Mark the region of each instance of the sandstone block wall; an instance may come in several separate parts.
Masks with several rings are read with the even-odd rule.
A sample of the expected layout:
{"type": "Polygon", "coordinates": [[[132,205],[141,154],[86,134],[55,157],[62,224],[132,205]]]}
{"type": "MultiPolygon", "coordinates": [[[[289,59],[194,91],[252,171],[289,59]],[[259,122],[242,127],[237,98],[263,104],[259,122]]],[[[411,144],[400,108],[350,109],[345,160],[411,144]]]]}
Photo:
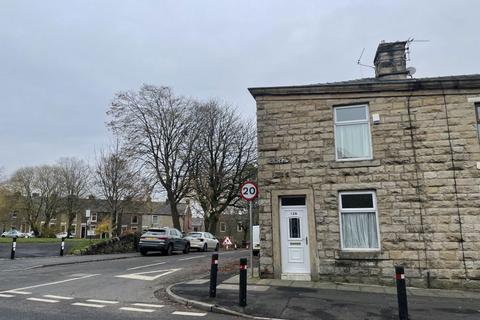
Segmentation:
{"type": "Polygon", "coordinates": [[[257,97],[257,121],[258,131],[260,207],[261,245],[260,271],[262,277],[273,277],[273,246],[280,245],[272,242],[272,205],[277,205],[277,199],[271,199],[271,190],[313,189],[317,244],[316,256],[320,280],[393,284],[394,265],[401,264],[405,266],[410,285],[419,286],[480,288],[480,189],[480,170],[476,167],[480,159],[480,148],[476,128],[475,104],[468,102],[468,97],[480,95],[479,91],[462,91],[454,90],[445,92],[428,90],[411,92],[383,92],[372,94],[326,94],[314,96],[257,97]],[[343,190],[376,190],[380,231],[381,253],[342,252],[340,248],[340,231],[338,207],[338,193],[343,190]],[[334,105],[368,103],[370,114],[379,113],[381,121],[379,125],[371,125],[373,160],[356,162],[335,162],[333,111],[334,105]],[[288,159],[286,164],[268,164],[277,159],[288,159]]]}

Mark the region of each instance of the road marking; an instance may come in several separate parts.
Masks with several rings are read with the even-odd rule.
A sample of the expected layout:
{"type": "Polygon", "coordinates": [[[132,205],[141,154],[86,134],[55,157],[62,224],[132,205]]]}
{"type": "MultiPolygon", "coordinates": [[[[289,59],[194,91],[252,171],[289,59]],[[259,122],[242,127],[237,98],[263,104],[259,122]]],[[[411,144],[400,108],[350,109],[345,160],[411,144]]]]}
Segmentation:
{"type": "Polygon", "coordinates": [[[58,300],[48,299],[36,298],[30,297],[32,298],[27,298],[27,300],[40,302],[53,303],[57,303],[60,301],[58,300]]]}
{"type": "Polygon", "coordinates": [[[146,312],[150,313],[156,311],[153,309],[144,309],[128,307],[121,307],[120,310],[130,311],[139,312],[146,312]]]}
{"type": "Polygon", "coordinates": [[[176,311],[171,314],[176,315],[193,316],[202,317],[207,315],[207,313],[203,313],[187,312],[180,311],[176,311]]]}
{"type": "Polygon", "coordinates": [[[74,299],[73,297],[69,297],[54,295],[43,295],[43,297],[48,298],[63,300],[70,300],[74,299]]]}
{"type": "Polygon", "coordinates": [[[82,303],[76,302],[78,303],[72,303],[72,305],[76,306],[80,306],[96,308],[102,308],[106,306],[104,305],[92,304],[86,303],[82,303]]]}
{"type": "Polygon", "coordinates": [[[11,290],[7,291],[3,291],[6,293],[10,293],[24,295],[29,295],[33,293],[29,292],[21,291],[14,290],[11,290]]]}
{"type": "Polygon", "coordinates": [[[162,262],[158,263],[151,264],[135,267],[134,267],[127,269],[127,271],[130,270],[134,270],[138,269],[145,268],[152,266],[161,265],[161,264],[165,264],[167,262],[162,262]]]}
{"type": "Polygon", "coordinates": [[[36,288],[40,287],[53,285],[78,280],[84,279],[100,275],[101,274],[92,274],[81,277],[73,278],[47,283],[36,285],[21,288],[13,289],[4,292],[12,293],[25,294],[32,294],[29,292],[21,293],[21,290],[36,288]]]}
{"type": "Polygon", "coordinates": [[[198,284],[204,284],[209,282],[211,280],[207,279],[194,279],[196,280],[192,280],[186,283],[187,284],[197,285],[198,284]]]}
{"type": "Polygon", "coordinates": [[[179,269],[174,269],[158,270],[146,272],[137,273],[120,275],[115,276],[115,277],[131,279],[148,281],[152,281],[157,279],[163,276],[182,270],[181,268],[177,268],[179,269]],[[150,276],[146,274],[151,274],[153,273],[161,273],[159,274],[154,276],[150,276]]]}
{"type": "Polygon", "coordinates": [[[207,257],[203,255],[204,256],[198,256],[187,258],[180,259],[177,261],[183,261],[195,259],[200,258],[207,257]]]}
{"type": "Polygon", "coordinates": [[[135,303],[131,305],[138,306],[147,307],[158,308],[162,308],[165,306],[163,305],[148,304],[144,303],[135,303]]]}
{"type": "Polygon", "coordinates": [[[91,302],[103,304],[116,304],[120,303],[118,301],[102,300],[93,299],[89,299],[85,301],[90,302],[91,302]]]}
{"type": "Polygon", "coordinates": [[[15,296],[14,295],[6,294],[0,294],[0,297],[6,298],[10,298],[15,296]]]}

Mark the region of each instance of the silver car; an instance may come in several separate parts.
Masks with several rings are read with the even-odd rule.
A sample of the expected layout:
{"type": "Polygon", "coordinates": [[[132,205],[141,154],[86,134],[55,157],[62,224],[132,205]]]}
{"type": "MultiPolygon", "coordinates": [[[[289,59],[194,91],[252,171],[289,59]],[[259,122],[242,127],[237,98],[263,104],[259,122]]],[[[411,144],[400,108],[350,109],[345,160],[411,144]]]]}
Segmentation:
{"type": "Polygon", "coordinates": [[[217,251],[219,250],[219,242],[217,238],[210,233],[206,232],[190,232],[185,238],[189,240],[190,244],[190,247],[198,250],[206,252],[210,249],[217,251]]]}

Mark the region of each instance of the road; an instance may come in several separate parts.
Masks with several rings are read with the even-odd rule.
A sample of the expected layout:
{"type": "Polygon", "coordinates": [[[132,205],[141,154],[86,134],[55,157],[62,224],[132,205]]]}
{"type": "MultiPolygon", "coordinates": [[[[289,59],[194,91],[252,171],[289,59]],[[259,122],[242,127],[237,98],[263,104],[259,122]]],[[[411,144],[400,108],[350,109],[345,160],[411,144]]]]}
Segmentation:
{"type": "MultiPolygon", "coordinates": [[[[187,319],[203,317],[205,319],[236,319],[232,317],[187,308],[169,301],[163,290],[170,284],[199,278],[207,274],[210,266],[211,253],[198,252],[186,255],[180,254],[164,256],[157,254],[144,257],[135,255],[127,259],[52,266],[37,268],[21,268],[21,259],[15,261],[15,265],[6,268],[7,261],[3,259],[0,274],[0,319],[33,319],[37,320],[50,319],[86,320],[96,318],[104,320],[113,319],[187,319]]],[[[248,251],[220,252],[219,269],[226,269],[241,257],[248,257],[248,251]]]]}

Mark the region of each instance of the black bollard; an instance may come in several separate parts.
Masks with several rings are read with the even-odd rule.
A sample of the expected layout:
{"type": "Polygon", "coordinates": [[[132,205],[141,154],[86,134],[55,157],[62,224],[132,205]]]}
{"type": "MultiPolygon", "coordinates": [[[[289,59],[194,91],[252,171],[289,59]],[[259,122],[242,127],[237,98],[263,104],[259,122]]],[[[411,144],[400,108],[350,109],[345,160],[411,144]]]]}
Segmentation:
{"type": "Polygon", "coordinates": [[[65,239],[63,236],[61,239],[61,243],[60,256],[63,256],[64,255],[65,243],[65,239]]]}
{"type": "Polygon", "coordinates": [[[247,304],[247,259],[245,258],[241,258],[240,261],[240,271],[239,292],[239,305],[244,308],[247,304]]]}
{"type": "Polygon", "coordinates": [[[16,240],[17,240],[15,236],[12,240],[11,256],[11,259],[15,259],[16,245],[16,240]]]}
{"type": "Polygon", "coordinates": [[[404,271],[404,267],[400,266],[396,266],[395,269],[395,276],[397,288],[398,307],[399,311],[399,319],[402,320],[409,320],[408,311],[407,299],[406,284],[404,271]]]}
{"type": "Polygon", "coordinates": [[[217,278],[218,268],[218,254],[212,254],[211,263],[210,282],[210,291],[209,296],[213,298],[214,297],[216,297],[217,278]]]}

